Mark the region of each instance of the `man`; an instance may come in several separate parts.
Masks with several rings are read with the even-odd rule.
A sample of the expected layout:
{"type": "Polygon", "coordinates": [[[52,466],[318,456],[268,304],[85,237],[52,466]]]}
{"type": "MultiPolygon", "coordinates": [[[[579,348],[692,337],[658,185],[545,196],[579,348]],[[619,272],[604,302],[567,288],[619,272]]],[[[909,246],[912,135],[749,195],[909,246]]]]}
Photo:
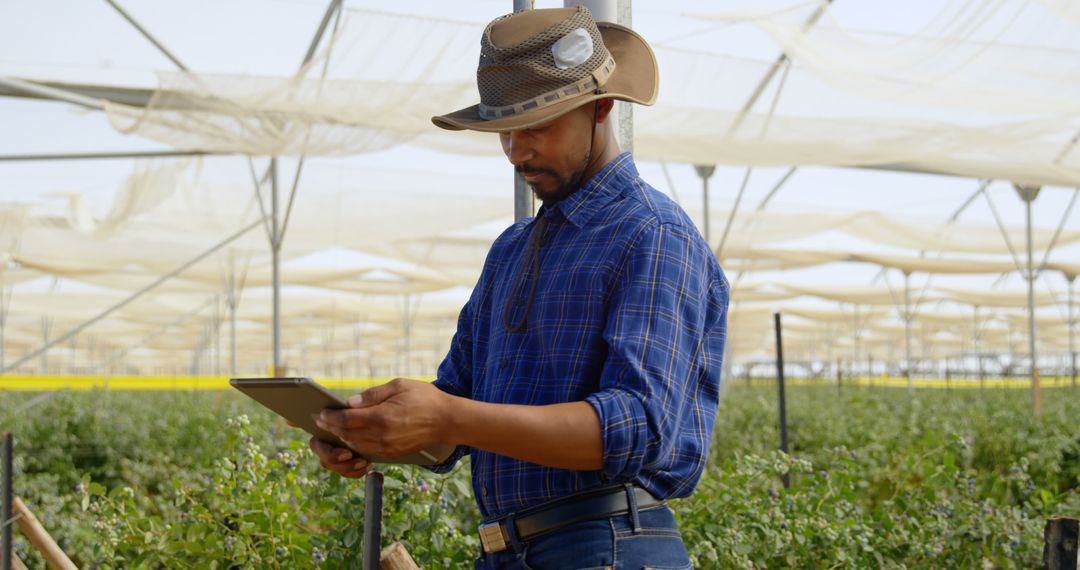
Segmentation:
{"type": "Polygon", "coordinates": [[[689,496],[702,474],[718,403],[729,286],[713,254],[680,207],[641,180],[629,154],[621,154],[612,127],[613,99],[652,104],[657,94],[658,72],[652,50],[638,34],[614,24],[596,24],[585,7],[521,12],[494,20],[483,33],[477,79],[482,103],[432,120],[438,127],[498,133],[505,154],[543,202],[536,217],[516,223],[495,240],[434,385],[402,378],[352,397],[349,410],[323,412],[320,424],[349,443],[358,454],[311,440],[323,466],[347,477],[362,477],[372,468],[359,454],[399,456],[442,443],[457,446],[451,456],[430,469],[446,473],[466,453],[471,456],[474,491],[483,518],[480,568],[689,567],[689,560],[666,498],[689,496]]]}

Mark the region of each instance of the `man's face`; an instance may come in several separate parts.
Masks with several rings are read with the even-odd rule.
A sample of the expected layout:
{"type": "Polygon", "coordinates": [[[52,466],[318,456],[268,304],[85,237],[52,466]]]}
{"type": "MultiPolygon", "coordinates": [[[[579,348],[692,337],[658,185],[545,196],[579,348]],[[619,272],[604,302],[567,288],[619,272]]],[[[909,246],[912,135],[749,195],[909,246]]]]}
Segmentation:
{"type": "Polygon", "coordinates": [[[500,134],[500,139],[504,152],[517,172],[521,174],[539,199],[546,202],[556,202],[573,193],[579,186],[589,158],[593,121],[594,104],[586,104],[550,122],[527,129],[500,134]]]}

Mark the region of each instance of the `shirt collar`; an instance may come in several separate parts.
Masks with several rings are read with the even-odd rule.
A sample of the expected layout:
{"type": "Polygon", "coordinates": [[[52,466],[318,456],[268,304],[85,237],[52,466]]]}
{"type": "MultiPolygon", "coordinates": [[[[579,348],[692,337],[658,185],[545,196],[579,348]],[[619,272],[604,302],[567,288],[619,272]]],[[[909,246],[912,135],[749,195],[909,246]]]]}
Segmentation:
{"type": "Polygon", "coordinates": [[[545,204],[537,215],[553,215],[555,212],[547,213],[553,208],[576,227],[582,227],[603,207],[629,187],[640,176],[630,153],[624,152],[611,161],[576,191],[550,208],[545,204]]]}

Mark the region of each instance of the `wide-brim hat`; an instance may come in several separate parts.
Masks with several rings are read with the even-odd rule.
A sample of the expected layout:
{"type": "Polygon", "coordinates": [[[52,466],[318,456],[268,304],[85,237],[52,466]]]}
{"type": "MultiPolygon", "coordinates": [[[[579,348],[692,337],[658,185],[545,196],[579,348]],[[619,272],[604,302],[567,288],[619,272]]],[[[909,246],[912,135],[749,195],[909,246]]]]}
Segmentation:
{"type": "Polygon", "coordinates": [[[470,130],[488,132],[505,132],[533,127],[556,119],[581,106],[598,99],[609,98],[647,105],[655,103],[659,86],[657,61],[651,48],[640,35],[626,27],[606,22],[595,22],[587,8],[580,6],[573,8],[541,9],[519,12],[496,19],[486,27],[482,36],[480,62],[476,74],[481,103],[431,119],[435,125],[448,130],[470,130]]]}

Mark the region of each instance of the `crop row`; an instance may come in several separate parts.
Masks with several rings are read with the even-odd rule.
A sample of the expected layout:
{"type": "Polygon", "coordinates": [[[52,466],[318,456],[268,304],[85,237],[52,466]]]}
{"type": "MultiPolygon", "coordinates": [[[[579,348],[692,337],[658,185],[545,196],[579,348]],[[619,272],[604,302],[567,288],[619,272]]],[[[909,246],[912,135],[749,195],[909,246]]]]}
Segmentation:
{"type": "MultiPolygon", "coordinates": [[[[716,425],[708,467],[694,496],[672,503],[697,567],[748,568],[797,567],[914,567],[1029,568],[1039,564],[1042,526],[1049,515],[1080,513],[1080,436],[1071,423],[1080,410],[1071,388],[1046,390],[1043,415],[1031,417],[1025,392],[1017,390],[918,391],[913,399],[901,390],[874,388],[794,387],[788,393],[791,456],[779,453],[774,391],[741,385],[726,394],[716,425]],[[789,472],[791,488],[780,482],[789,472]]],[[[306,448],[306,438],[245,399],[229,392],[106,392],[0,393],[0,430],[16,433],[16,490],[81,568],[170,567],[354,567],[359,564],[363,519],[364,485],[322,471],[306,448]]],[[[385,467],[384,542],[402,541],[423,567],[467,567],[479,548],[474,529],[478,522],[466,463],[449,476],[437,476],[413,467],[385,467]]],[[[32,568],[45,566],[21,539],[16,549],[32,568]]]]}

